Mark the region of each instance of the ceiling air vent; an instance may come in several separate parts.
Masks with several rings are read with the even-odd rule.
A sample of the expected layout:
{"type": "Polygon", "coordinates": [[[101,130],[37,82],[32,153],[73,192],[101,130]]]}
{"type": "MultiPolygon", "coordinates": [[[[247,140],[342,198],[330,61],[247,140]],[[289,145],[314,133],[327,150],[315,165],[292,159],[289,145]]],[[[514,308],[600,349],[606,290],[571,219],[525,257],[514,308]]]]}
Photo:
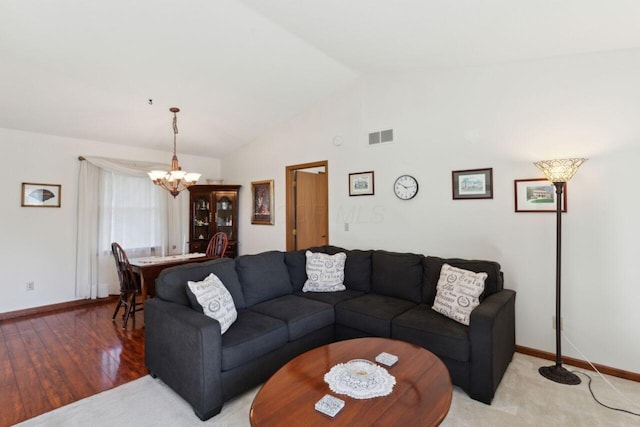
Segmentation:
{"type": "Polygon", "coordinates": [[[377,132],[369,133],[369,144],[370,146],[393,142],[393,129],[388,129],[390,130],[385,130],[377,132]]]}

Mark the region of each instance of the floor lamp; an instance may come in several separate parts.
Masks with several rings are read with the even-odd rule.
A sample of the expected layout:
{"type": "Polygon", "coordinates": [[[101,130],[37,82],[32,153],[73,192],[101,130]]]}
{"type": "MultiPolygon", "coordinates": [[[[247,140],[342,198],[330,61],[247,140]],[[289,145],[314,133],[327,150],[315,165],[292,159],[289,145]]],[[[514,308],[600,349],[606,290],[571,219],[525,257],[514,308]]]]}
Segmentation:
{"type": "Polygon", "coordinates": [[[545,175],[549,181],[553,183],[556,189],[556,299],[556,315],[555,319],[556,339],[556,362],[554,366],[539,367],[539,373],[546,378],[555,382],[563,384],[574,385],[580,384],[581,381],[579,377],[566,369],[562,366],[561,349],[561,231],[562,195],[565,184],[573,177],[580,165],[586,161],[586,159],[580,158],[568,158],[535,162],[534,165],[538,167],[545,175]]]}

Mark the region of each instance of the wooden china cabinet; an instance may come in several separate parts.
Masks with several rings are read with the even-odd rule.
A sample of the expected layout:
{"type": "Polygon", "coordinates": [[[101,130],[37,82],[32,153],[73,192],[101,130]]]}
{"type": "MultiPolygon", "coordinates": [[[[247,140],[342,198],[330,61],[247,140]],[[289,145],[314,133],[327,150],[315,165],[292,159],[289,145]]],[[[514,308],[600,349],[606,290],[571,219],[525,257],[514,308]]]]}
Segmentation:
{"type": "Polygon", "coordinates": [[[190,195],[190,212],[189,253],[197,252],[204,253],[211,238],[215,233],[221,231],[227,234],[229,242],[225,257],[236,258],[238,254],[238,195],[241,185],[195,185],[188,188],[190,195]]]}

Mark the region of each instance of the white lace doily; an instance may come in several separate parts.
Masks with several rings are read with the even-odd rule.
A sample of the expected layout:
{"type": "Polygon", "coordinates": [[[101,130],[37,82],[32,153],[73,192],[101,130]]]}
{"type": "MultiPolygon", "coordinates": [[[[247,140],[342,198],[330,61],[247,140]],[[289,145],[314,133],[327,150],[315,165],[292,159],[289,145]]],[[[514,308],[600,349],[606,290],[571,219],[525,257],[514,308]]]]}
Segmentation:
{"type": "Polygon", "coordinates": [[[329,372],[325,374],[324,380],[329,386],[332,391],[339,394],[344,394],[357,399],[365,399],[389,395],[392,391],[396,381],[394,377],[388,373],[386,369],[367,360],[361,359],[355,359],[345,363],[333,366],[329,372]]]}

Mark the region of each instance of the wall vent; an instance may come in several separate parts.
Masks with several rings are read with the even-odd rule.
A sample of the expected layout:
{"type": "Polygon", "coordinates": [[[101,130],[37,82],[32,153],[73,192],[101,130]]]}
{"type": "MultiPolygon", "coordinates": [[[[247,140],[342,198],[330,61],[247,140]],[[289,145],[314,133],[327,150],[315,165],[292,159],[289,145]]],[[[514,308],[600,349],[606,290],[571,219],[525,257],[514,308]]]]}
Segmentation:
{"type": "Polygon", "coordinates": [[[393,142],[393,129],[389,129],[381,131],[369,133],[369,145],[371,146],[380,144],[393,142]]]}

